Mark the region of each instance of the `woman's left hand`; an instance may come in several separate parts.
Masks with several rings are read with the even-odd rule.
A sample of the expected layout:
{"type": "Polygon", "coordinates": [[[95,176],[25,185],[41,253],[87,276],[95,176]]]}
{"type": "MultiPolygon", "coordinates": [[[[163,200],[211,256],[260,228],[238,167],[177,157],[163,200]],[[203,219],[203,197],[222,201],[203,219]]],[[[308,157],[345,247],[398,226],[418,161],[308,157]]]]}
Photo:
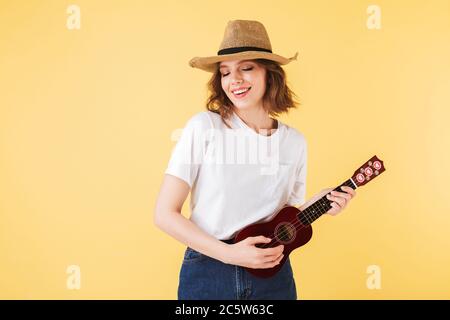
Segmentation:
{"type": "Polygon", "coordinates": [[[356,196],[356,191],[351,188],[347,186],[342,186],[341,189],[345,192],[331,191],[331,195],[327,193],[327,200],[332,201],[331,204],[332,207],[327,213],[334,216],[341,212],[348,204],[349,201],[356,196]]]}

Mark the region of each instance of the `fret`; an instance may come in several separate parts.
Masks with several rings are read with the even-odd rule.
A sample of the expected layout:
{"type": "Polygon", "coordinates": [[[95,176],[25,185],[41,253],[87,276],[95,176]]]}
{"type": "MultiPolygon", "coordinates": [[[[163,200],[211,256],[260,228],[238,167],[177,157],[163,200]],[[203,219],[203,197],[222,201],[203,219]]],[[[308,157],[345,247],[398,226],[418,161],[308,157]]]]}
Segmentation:
{"type": "MultiPolygon", "coordinates": [[[[299,213],[298,217],[303,224],[310,224],[327,212],[332,208],[331,203],[332,201],[328,200],[325,195],[309,206],[303,211],[299,213]]],[[[335,188],[333,191],[344,192],[341,188],[341,186],[347,186],[353,188],[351,189],[356,189],[356,185],[352,182],[350,178],[342,184],[335,188]]]]}

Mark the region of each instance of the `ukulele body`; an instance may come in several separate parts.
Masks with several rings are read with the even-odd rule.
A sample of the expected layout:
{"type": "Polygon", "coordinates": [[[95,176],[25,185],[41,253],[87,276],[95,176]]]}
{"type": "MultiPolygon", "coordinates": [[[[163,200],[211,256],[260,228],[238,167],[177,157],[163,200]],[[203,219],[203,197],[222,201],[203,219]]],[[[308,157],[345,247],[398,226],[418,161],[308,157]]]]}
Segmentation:
{"type": "Polygon", "coordinates": [[[282,267],[292,251],[297,248],[307,243],[312,238],[312,229],[311,225],[303,225],[298,217],[302,214],[298,208],[290,206],[286,206],[279,211],[270,221],[251,225],[241,230],[234,239],[234,243],[239,242],[249,237],[264,236],[272,239],[271,243],[262,243],[255,246],[264,248],[275,247],[283,243],[284,247],[283,252],[284,256],[278,265],[272,268],[258,269],[244,268],[250,273],[258,277],[265,278],[271,277],[277,273],[282,267]]]}

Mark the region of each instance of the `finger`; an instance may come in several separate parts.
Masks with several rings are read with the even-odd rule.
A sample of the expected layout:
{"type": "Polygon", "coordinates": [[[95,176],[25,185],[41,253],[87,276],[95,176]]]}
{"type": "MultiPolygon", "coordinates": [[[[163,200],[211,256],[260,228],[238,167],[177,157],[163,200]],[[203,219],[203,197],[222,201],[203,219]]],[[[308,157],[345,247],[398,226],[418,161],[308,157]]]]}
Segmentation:
{"type": "Polygon", "coordinates": [[[254,244],[263,243],[267,243],[271,241],[271,239],[267,237],[263,236],[258,236],[256,237],[251,237],[247,238],[249,243],[249,244],[253,245],[254,244]]]}
{"type": "Polygon", "coordinates": [[[347,193],[340,192],[334,191],[332,191],[331,194],[338,197],[342,197],[346,199],[346,200],[350,200],[351,199],[351,195],[347,193]]]}
{"type": "Polygon", "coordinates": [[[319,196],[322,196],[332,191],[334,189],[332,188],[326,188],[328,189],[323,189],[319,194],[319,196]]]}
{"type": "Polygon", "coordinates": [[[338,204],[337,205],[334,201],[333,203],[332,201],[331,206],[332,207],[327,213],[333,216],[338,214],[341,210],[341,209],[338,204]]]}
{"type": "Polygon", "coordinates": [[[265,263],[266,262],[275,261],[277,259],[282,255],[285,253],[282,251],[280,252],[278,252],[272,255],[270,255],[264,256],[265,263]]]}
{"type": "Polygon", "coordinates": [[[334,196],[334,198],[332,200],[336,202],[342,207],[344,207],[346,205],[347,201],[351,200],[346,198],[351,196],[347,195],[346,197],[338,195],[339,196],[334,196]]]}
{"type": "Polygon", "coordinates": [[[347,200],[345,198],[341,197],[337,197],[337,200],[336,201],[341,208],[344,208],[346,206],[347,200]]]}
{"type": "Polygon", "coordinates": [[[341,189],[348,193],[353,197],[356,195],[356,191],[350,187],[346,186],[342,186],[341,189]]]}
{"type": "Polygon", "coordinates": [[[262,262],[265,263],[272,263],[277,260],[281,258],[279,257],[283,255],[284,254],[278,254],[280,255],[267,256],[262,259],[262,262]]]}
{"type": "Polygon", "coordinates": [[[279,264],[284,257],[284,254],[281,254],[274,262],[275,265],[279,264]]]}
{"type": "Polygon", "coordinates": [[[263,264],[263,268],[272,268],[276,266],[280,263],[284,256],[285,255],[280,255],[278,258],[272,261],[269,261],[263,264]]]}
{"type": "Polygon", "coordinates": [[[261,249],[262,252],[264,256],[277,256],[283,252],[284,248],[284,246],[283,245],[279,245],[279,246],[271,248],[267,248],[261,249]]]}
{"type": "Polygon", "coordinates": [[[317,200],[321,198],[332,190],[334,189],[330,188],[326,188],[328,189],[324,189],[319,192],[312,197],[307,203],[313,203],[317,200]]]}
{"type": "Polygon", "coordinates": [[[327,199],[331,201],[338,202],[336,203],[340,204],[342,203],[342,199],[344,199],[336,196],[328,195],[327,194],[327,199]]]}
{"type": "Polygon", "coordinates": [[[340,211],[342,209],[341,205],[337,202],[332,202],[331,205],[331,207],[338,211],[340,211]]]}

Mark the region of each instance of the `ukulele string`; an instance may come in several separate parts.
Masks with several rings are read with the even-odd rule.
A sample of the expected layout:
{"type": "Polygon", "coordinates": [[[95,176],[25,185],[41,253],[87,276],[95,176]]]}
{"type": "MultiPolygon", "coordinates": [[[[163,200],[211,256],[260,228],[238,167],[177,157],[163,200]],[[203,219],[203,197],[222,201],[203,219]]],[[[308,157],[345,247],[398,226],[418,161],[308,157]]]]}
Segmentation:
{"type": "MultiPolygon", "coordinates": [[[[296,232],[301,230],[305,228],[311,224],[305,226],[300,220],[301,219],[297,219],[295,220],[287,221],[293,225],[296,231],[296,232]],[[300,226],[302,227],[298,228],[296,227],[300,226]]],[[[276,244],[274,243],[278,240],[276,239],[275,232],[269,237],[273,239],[268,243],[261,246],[258,248],[267,248],[271,247],[272,243],[276,244]]],[[[279,235],[282,237],[288,235],[288,231],[284,231],[279,235]]],[[[316,219],[318,218],[317,216],[316,219]]]]}
{"type": "MultiPolygon", "coordinates": [[[[289,222],[293,225],[296,232],[300,231],[308,226],[318,218],[325,213],[329,212],[327,211],[323,213],[322,213],[318,216],[312,215],[315,219],[307,224],[309,225],[304,225],[299,218],[293,221],[287,221],[289,222]],[[300,224],[302,226],[298,228],[297,228],[300,224]]],[[[275,230],[274,233],[269,237],[273,239],[269,243],[261,245],[259,248],[267,248],[272,246],[272,244],[279,242],[276,236],[275,235],[275,230]]],[[[348,185],[345,183],[340,186],[347,186],[353,188],[351,189],[356,189],[357,186],[352,181],[351,185],[348,185]],[[355,186],[355,188],[352,187],[355,186]]],[[[287,235],[289,236],[289,232],[290,231],[286,230],[280,233],[279,236],[283,237],[287,235]]],[[[317,207],[316,206],[316,210],[320,212],[321,206],[317,207]]],[[[332,201],[331,201],[327,199],[329,205],[331,206],[332,201]]],[[[305,216],[307,223],[309,219],[305,216]]],[[[313,203],[310,205],[313,206],[317,201],[313,203]]],[[[330,210],[331,208],[327,209],[330,210]]],[[[385,170],[381,171],[382,172],[385,170]]]]}
{"type": "MultiPolygon", "coordinates": [[[[287,222],[291,223],[294,227],[297,232],[298,231],[303,229],[307,227],[299,220],[301,219],[299,219],[293,220],[287,222]],[[302,227],[297,229],[297,228],[300,224],[302,227]]],[[[277,240],[275,234],[275,230],[274,233],[269,237],[273,239],[268,243],[261,246],[258,248],[266,248],[271,247],[272,241],[274,244],[277,240]]],[[[283,232],[279,234],[283,237],[284,236],[289,235],[288,232],[290,231],[283,231],[283,232]]],[[[320,199],[313,203],[312,203],[310,207],[314,208],[313,206],[321,199],[320,199]]],[[[308,226],[315,220],[323,214],[327,212],[323,212],[320,216],[316,217],[313,215],[315,218],[308,226]]],[[[321,207],[317,207],[317,205],[316,205],[315,209],[320,212],[321,207]]],[[[331,201],[327,199],[329,205],[331,206],[332,201],[331,201]]],[[[332,209],[330,207],[328,210],[332,209]]],[[[345,183],[342,185],[346,185],[345,183]]],[[[325,196],[321,198],[327,197],[325,196]]]]}
{"type": "MultiPolygon", "coordinates": [[[[273,247],[272,244],[276,244],[278,240],[277,239],[275,236],[275,233],[269,237],[273,239],[268,243],[264,244],[258,248],[260,248],[263,249],[271,247],[273,247]]],[[[295,226],[296,231],[299,231],[307,227],[303,223],[299,222],[295,222],[293,225],[295,226]],[[297,228],[300,224],[301,227],[297,228]]],[[[287,235],[287,231],[285,232],[283,232],[282,235],[283,236],[287,235]]]]}
{"type": "MultiPolygon", "coordinates": [[[[261,249],[272,247],[271,245],[276,243],[277,239],[274,231],[274,233],[269,237],[273,239],[268,243],[264,244],[258,248],[263,248],[261,249]]],[[[293,223],[294,228],[295,226],[296,231],[302,230],[303,229],[307,227],[300,221],[297,221],[293,223]],[[301,226],[300,228],[296,228],[299,226],[301,226]]],[[[282,237],[288,234],[287,231],[282,231],[284,232],[280,234],[282,237]]],[[[294,221],[290,221],[288,222],[292,222],[294,221]]]]}

